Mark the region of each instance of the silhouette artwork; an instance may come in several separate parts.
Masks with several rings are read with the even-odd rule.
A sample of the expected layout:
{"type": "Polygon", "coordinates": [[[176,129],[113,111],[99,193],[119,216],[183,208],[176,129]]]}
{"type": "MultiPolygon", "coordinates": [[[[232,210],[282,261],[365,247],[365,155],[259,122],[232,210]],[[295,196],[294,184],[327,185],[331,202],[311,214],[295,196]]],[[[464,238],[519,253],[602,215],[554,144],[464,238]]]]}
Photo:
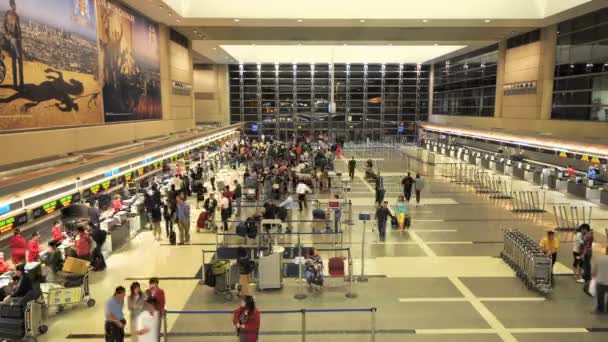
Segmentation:
{"type": "MultiPolygon", "coordinates": [[[[8,103],[18,99],[24,99],[30,101],[22,105],[21,111],[25,112],[43,102],[55,100],[56,102],[51,105],[63,112],[69,112],[73,111],[78,112],[79,107],[75,100],[86,96],[92,97],[89,101],[96,101],[98,93],[82,96],[84,89],[83,85],[79,80],[71,79],[67,82],[64,80],[62,72],[49,68],[45,70],[47,80],[38,85],[32,84],[28,84],[22,85],[16,93],[6,98],[0,99],[0,103],[8,103]]],[[[0,85],[0,88],[6,88],[6,85],[0,85]]]]}

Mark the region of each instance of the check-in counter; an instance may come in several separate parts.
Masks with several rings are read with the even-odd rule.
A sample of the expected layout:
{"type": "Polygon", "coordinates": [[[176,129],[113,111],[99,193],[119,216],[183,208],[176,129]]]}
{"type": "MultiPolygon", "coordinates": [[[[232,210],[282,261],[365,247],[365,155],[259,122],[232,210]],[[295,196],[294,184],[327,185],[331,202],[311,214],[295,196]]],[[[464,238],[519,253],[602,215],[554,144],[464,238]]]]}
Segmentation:
{"type": "Polygon", "coordinates": [[[601,201],[601,191],[600,187],[596,186],[588,186],[586,183],[586,179],[581,183],[577,183],[574,181],[569,181],[567,187],[568,193],[569,193],[577,197],[589,200],[593,200],[600,199],[601,201]]]}
{"type": "Polygon", "coordinates": [[[488,154],[481,159],[481,165],[483,168],[490,169],[490,160],[488,154]]]}
{"type": "Polygon", "coordinates": [[[496,172],[504,174],[505,172],[505,163],[506,163],[504,159],[503,159],[496,161],[495,166],[495,170],[496,172]]]}
{"type": "Polygon", "coordinates": [[[540,185],[543,183],[544,183],[543,175],[541,170],[535,170],[532,177],[533,179],[533,183],[536,185],[540,185]]]}
{"type": "Polygon", "coordinates": [[[514,178],[515,177],[523,180],[525,177],[526,168],[525,170],[525,164],[521,162],[517,162],[515,166],[514,165],[512,170],[513,174],[514,178]]]}
{"type": "Polygon", "coordinates": [[[529,182],[533,183],[534,181],[534,175],[537,171],[537,169],[528,164],[528,165],[525,166],[524,173],[524,177],[523,179],[529,182]]]}

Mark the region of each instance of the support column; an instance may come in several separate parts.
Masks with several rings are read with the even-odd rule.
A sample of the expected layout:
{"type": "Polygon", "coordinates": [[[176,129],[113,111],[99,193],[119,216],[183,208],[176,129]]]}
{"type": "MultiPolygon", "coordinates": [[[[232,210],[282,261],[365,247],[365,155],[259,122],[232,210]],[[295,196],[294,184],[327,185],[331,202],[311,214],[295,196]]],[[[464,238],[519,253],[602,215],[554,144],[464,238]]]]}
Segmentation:
{"type": "Polygon", "coordinates": [[[503,88],[505,76],[506,53],[507,49],[507,40],[499,41],[498,48],[497,75],[496,82],[495,103],[494,118],[502,118],[503,93],[503,88]]]}
{"type": "Polygon", "coordinates": [[[539,75],[537,83],[537,92],[540,105],[540,110],[539,119],[543,120],[547,120],[551,119],[552,103],[554,80],[554,74],[556,58],[557,24],[555,24],[541,29],[541,64],[539,70],[539,75]]]}

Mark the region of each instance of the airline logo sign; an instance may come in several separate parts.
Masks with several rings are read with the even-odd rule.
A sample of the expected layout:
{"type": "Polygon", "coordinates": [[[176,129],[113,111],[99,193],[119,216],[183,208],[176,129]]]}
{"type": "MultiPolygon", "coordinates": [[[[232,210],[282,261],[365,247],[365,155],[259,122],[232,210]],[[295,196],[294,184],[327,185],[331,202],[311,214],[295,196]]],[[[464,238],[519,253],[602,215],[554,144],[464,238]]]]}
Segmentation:
{"type": "Polygon", "coordinates": [[[568,156],[566,152],[560,152],[559,157],[564,158],[568,158],[568,156]]]}

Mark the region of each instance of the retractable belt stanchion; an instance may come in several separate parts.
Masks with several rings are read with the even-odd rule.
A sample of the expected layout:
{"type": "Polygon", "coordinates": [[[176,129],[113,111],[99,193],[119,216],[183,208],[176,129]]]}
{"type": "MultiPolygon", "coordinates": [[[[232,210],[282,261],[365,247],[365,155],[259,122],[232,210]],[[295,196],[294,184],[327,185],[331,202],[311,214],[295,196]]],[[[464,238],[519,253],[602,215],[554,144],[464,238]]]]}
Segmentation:
{"type": "Polygon", "coordinates": [[[360,213],[359,216],[359,220],[364,222],[363,223],[362,235],[361,250],[361,273],[358,279],[360,282],[364,282],[368,281],[368,279],[365,275],[364,271],[365,259],[365,242],[366,224],[371,218],[371,214],[367,213],[360,213]]]}

